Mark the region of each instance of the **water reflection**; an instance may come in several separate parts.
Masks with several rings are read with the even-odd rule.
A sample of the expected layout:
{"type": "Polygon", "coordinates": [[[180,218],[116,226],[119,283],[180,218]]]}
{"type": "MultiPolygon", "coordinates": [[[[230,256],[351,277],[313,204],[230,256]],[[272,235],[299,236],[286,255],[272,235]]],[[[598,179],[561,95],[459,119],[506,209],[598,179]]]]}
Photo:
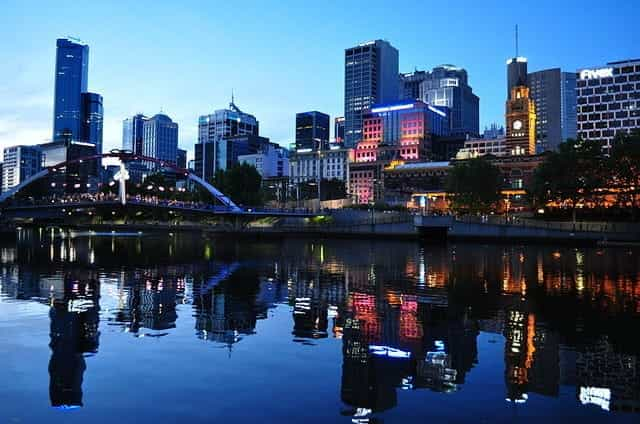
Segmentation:
{"type": "Polygon", "coordinates": [[[51,305],[51,360],[49,364],[51,405],[62,407],[82,406],[82,382],[86,367],[85,355],[98,352],[100,318],[112,329],[137,336],[170,338],[177,325],[189,322],[195,338],[233,351],[233,346],[258,333],[258,322],[269,318],[280,305],[289,305],[289,327],[278,334],[297,344],[312,346],[333,339],[341,343],[342,359],[339,393],[343,405],[339,412],[355,422],[374,422],[385,411],[402,406],[402,390],[429,390],[445,396],[464,396],[463,389],[485,347],[478,345],[480,333],[488,334],[494,343],[505,343],[500,357],[504,371],[504,402],[525,408],[531,394],[558,399],[563,387],[573,387],[576,404],[592,405],[593,410],[640,413],[640,342],[633,331],[640,323],[640,253],[636,250],[464,245],[438,247],[386,242],[338,241],[314,242],[304,240],[248,242],[208,239],[197,236],[139,237],[128,238],[93,235],[68,236],[36,231],[21,233],[17,245],[1,247],[0,301],[30,300],[51,305]]]}

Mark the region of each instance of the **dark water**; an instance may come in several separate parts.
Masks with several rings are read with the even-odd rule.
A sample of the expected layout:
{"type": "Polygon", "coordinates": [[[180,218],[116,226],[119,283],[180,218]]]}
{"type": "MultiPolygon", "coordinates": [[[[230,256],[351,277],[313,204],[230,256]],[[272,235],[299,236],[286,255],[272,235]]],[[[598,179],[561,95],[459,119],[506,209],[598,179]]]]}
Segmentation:
{"type": "Polygon", "coordinates": [[[582,422],[640,422],[640,249],[555,248],[542,246],[459,244],[436,246],[378,241],[314,240],[259,241],[179,235],[156,236],[66,235],[35,231],[21,233],[18,241],[1,243],[0,261],[0,423],[321,422],[365,423],[448,422],[562,422],[574,418],[582,422]]]}

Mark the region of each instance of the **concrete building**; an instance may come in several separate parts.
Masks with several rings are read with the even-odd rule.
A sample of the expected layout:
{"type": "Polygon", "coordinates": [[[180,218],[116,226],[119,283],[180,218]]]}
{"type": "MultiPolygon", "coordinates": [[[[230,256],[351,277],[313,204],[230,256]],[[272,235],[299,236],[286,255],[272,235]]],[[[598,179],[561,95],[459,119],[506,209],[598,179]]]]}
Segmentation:
{"type": "Polygon", "coordinates": [[[529,73],[527,79],[530,90],[530,95],[536,106],[536,148],[539,153],[549,150],[556,150],[559,144],[570,138],[575,139],[577,127],[576,102],[576,77],[575,73],[562,72],[559,68],[556,68],[529,73]]]}
{"type": "Polygon", "coordinates": [[[264,180],[266,178],[285,177],[289,176],[290,169],[288,151],[275,143],[269,143],[265,145],[256,153],[238,156],[238,161],[240,164],[245,163],[255,167],[264,180]]]}
{"type": "Polygon", "coordinates": [[[269,138],[252,135],[236,135],[238,136],[224,137],[216,142],[216,170],[226,170],[239,163],[239,156],[255,154],[265,150],[270,143],[269,138]]]}
{"type": "Polygon", "coordinates": [[[419,86],[419,97],[423,102],[435,106],[449,108],[450,135],[455,136],[479,137],[479,100],[468,83],[468,75],[465,69],[451,65],[441,65],[428,72],[419,75],[423,79],[419,86]]]}
{"type": "Polygon", "coordinates": [[[601,143],[604,150],[609,150],[617,133],[627,133],[640,129],[640,59],[615,62],[609,62],[607,66],[578,70],[576,87],[578,109],[577,114],[578,129],[577,130],[578,136],[582,139],[601,143]]]}
{"type": "Polygon", "coordinates": [[[342,144],[344,143],[345,131],[345,118],[343,117],[336,117],[334,121],[334,142],[337,144],[342,144]]]}
{"type": "MultiPolygon", "coordinates": [[[[198,141],[195,147],[195,171],[197,175],[207,180],[212,179],[218,167],[218,163],[226,163],[226,156],[224,160],[218,160],[218,155],[221,148],[228,150],[226,144],[221,142],[223,138],[238,136],[259,136],[259,123],[255,116],[242,111],[237,107],[232,97],[232,100],[228,109],[224,109],[216,110],[213,114],[200,116],[198,123],[198,141]]],[[[244,153],[242,154],[254,153],[256,151],[244,153]]]]}
{"type": "Polygon", "coordinates": [[[392,46],[388,41],[376,40],[360,44],[345,50],[345,147],[352,147],[361,140],[362,122],[362,115],[375,104],[393,102],[399,99],[399,78],[398,50],[392,46]]]}
{"type": "Polygon", "coordinates": [[[353,158],[353,150],[341,147],[340,145],[331,145],[328,150],[319,152],[308,151],[296,152],[290,155],[289,161],[290,171],[289,170],[290,181],[297,184],[309,181],[317,181],[319,174],[324,179],[337,179],[343,181],[348,182],[349,172],[349,165],[353,158]]]}
{"type": "Polygon", "coordinates": [[[500,138],[490,139],[472,139],[464,142],[464,146],[456,155],[456,159],[468,159],[480,156],[488,155],[499,156],[503,156],[507,154],[506,144],[506,140],[505,136],[500,138]]]}
{"type": "Polygon", "coordinates": [[[143,155],[149,157],[157,159],[171,163],[175,165],[177,163],[178,137],[178,124],[172,121],[171,118],[164,114],[157,114],[143,122],[143,155]]]}
{"type": "Polygon", "coordinates": [[[316,150],[320,148],[324,150],[328,148],[330,133],[330,119],[329,115],[316,111],[296,113],[296,149],[309,149],[316,150]]]}
{"type": "Polygon", "coordinates": [[[42,153],[39,146],[12,146],[4,149],[3,153],[2,176],[2,193],[16,186],[38,172],[42,169],[42,153]]]}

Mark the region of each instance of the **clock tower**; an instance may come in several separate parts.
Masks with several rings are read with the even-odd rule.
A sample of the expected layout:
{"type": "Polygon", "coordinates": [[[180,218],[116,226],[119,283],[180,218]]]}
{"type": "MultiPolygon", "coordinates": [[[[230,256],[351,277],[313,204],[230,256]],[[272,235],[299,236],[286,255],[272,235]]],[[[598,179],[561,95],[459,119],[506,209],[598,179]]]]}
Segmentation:
{"type": "Polygon", "coordinates": [[[536,120],[535,103],[529,96],[529,88],[523,85],[518,85],[511,89],[510,97],[507,101],[506,106],[506,149],[508,155],[532,155],[536,153],[536,120]]]}

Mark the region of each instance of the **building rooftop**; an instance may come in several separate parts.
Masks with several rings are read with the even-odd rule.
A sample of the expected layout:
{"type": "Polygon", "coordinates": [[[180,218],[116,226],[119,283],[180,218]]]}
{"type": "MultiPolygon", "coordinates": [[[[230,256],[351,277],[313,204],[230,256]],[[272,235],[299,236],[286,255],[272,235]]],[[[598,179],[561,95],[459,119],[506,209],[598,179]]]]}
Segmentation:
{"type": "Polygon", "coordinates": [[[407,163],[396,166],[393,170],[415,170],[420,169],[441,168],[450,166],[450,161],[439,161],[437,162],[421,162],[407,163]]]}

